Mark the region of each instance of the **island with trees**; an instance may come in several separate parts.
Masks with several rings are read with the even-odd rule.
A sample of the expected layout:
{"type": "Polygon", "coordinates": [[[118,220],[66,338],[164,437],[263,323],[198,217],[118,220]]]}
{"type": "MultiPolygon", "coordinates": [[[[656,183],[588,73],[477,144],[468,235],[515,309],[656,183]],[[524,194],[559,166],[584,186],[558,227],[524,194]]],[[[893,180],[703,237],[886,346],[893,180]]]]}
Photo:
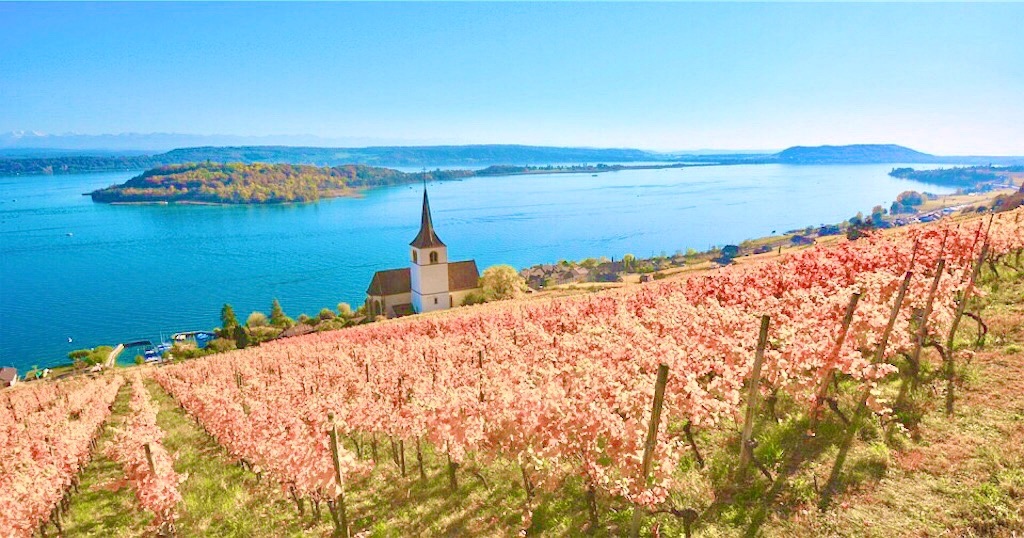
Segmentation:
{"type": "Polygon", "coordinates": [[[943,168],[920,170],[909,167],[895,168],[888,174],[893,177],[918,181],[931,184],[960,187],[967,189],[984,190],[1002,186],[1013,186],[1016,179],[1020,179],[1024,174],[1024,166],[988,166],[979,166],[943,168]]]}
{"type": "Polygon", "coordinates": [[[152,203],[157,202],[235,204],[259,204],[315,201],[324,198],[353,195],[361,188],[401,184],[429,180],[455,179],[473,175],[471,171],[442,171],[407,173],[392,169],[357,165],[330,167],[318,167],[309,165],[224,163],[205,162],[160,166],[139,175],[122,184],[108,187],[89,193],[94,201],[108,203],[152,203]]]}
{"type": "Polygon", "coordinates": [[[696,165],[679,163],[663,165],[604,165],[526,166],[496,165],[477,170],[464,169],[405,172],[393,169],[354,164],[330,167],[285,164],[201,162],[160,166],[147,171],[119,185],[114,185],[89,193],[94,201],[104,203],[197,203],[220,204],[264,204],[310,202],[328,198],[356,195],[360,189],[432,181],[440,181],[479,177],[563,173],[596,173],[631,169],[676,168],[696,165]]]}

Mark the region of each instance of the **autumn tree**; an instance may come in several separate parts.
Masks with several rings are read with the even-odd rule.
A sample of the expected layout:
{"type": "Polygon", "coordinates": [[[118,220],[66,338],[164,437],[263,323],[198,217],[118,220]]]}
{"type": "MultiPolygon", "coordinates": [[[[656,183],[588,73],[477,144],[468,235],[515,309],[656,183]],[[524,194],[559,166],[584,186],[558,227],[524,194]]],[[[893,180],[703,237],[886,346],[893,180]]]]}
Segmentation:
{"type": "Polygon", "coordinates": [[[636,256],[630,253],[626,253],[622,259],[623,269],[627,271],[631,271],[635,268],[636,260],[636,256]]]}
{"type": "Polygon", "coordinates": [[[511,265],[498,265],[487,268],[483,273],[480,282],[484,297],[488,300],[501,300],[521,297],[527,289],[526,281],[511,265]]]}
{"type": "Polygon", "coordinates": [[[246,325],[251,328],[256,327],[264,327],[268,325],[267,317],[264,313],[256,311],[258,312],[253,312],[247,317],[246,325]]]}
{"type": "Polygon", "coordinates": [[[346,319],[350,318],[354,316],[354,312],[349,304],[344,302],[340,302],[337,306],[337,311],[339,316],[346,319]]]}

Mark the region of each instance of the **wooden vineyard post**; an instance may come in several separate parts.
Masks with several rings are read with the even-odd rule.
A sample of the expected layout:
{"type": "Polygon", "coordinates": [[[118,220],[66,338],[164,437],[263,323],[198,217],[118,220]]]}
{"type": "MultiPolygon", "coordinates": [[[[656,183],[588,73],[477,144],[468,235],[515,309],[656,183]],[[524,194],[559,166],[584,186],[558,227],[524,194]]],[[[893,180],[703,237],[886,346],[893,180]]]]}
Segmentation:
{"type": "Polygon", "coordinates": [[[746,413],[741,437],[740,456],[736,479],[741,483],[745,481],[750,462],[752,458],[752,447],[751,440],[758,401],[760,376],[767,340],[770,316],[762,315],[759,336],[748,389],[746,413]]]}
{"type": "Polygon", "coordinates": [[[929,291],[924,310],[922,314],[915,341],[915,345],[912,352],[911,359],[913,364],[919,364],[920,353],[927,335],[927,322],[932,310],[937,289],[945,268],[945,259],[939,259],[935,268],[936,273],[929,291]]]}
{"type": "MultiPolygon", "coordinates": [[[[934,300],[945,266],[945,258],[940,258],[936,264],[935,275],[928,294],[915,340],[914,347],[909,358],[910,367],[909,378],[904,376],[893,407],[898,410],[902,407],[912,384],[916,385],[916,378],[919,368],[920,352],[927,334],[927,321],[930,316],[934,300]]],[[[892,437],[894,420],[890,424],[887,436],[892,437]]]]}
{"type": "MultiPolygon", "coordinates": [[[[657,432],[659,428],[665,390],[667,384],[668,366],[662,363],[658,369],[651,417],[644,447],[641,479],[643,487],[646,487],[655,448],[657,432]]],[[[634,538],[638,537],[644,511],[643,507],[635,506],[633,513],[630,530],[630,536],[634,538]]]]}
{"type": "Polygon", "coordinates": [[[150,443],[145,443],[144,446],[145,455],[149,466],[150,471],[155,475],[156,473],[152,452],[152,449],[150,443]]]}
{"type": "Polygon", "coordinates": [[[480,350],[478,356],[478,366],[479,384],[478,382],[479,390],[479,400],[482,404],[484,402],[483,381],[483,350],[480,350]]]}
{"type": "Polygon", "coordinates": [[[335,472],[335,479],[338,486],[337,490],[338,494],[334,501],[329,504],[334,520],[337,534],[344,538],[349,538],[349,533],[345,501],[345,495],[341,472],[338,443],[337,439],[338,435],[333,413],[329,413],[328,418],[330,425],[329,433],[333,467],[335,472]]]}
{"type": "Polygon", "coordinates": [[[453,462],[449,451],[447,454],[447,459],[448,461],[447,466],[449,482],[449,488],[452,493],[456,492],[458,488],[458,485],[456,472],[459,465],[457,462],[453,462]]]}
{"type": "Polygon", "coordinates": [[[404,440],[400,439],[398,443],[399,457],[401,473],[402,477],[406,477],[406,466],[405,453],[404,440]]]}
{"type": "Polygon", "coordinates": [[[964,314],[965,308],[988,252],[988,243],[986,242],[982,247],[978,260],[975,264],[953,318],[946,344],[944,362],[944,374],[946,381],[945,407],[947,416],[952,417],[954,413],[954,385],[955,377],[954,342],[959,323],[964,314]]]}
{"type": "MultiPolygon", "coordinates": [[[[816,432],[818,423],[820,419],[820,414],[822,405],[825,401],[828,391],[834,377],[834,369],[829,365],[829,369],[818,390],[810,418],[809,430],[812,437],[816,432]]],[[[841,330],[834,346],[834,350],[831,354],[830,360],[838,356],[841,351],[850,327],[854,313],[862,293],[856,292],[852,294],[842,321],[841,330]]]]}
{"type": "MultiPolygon", "coordinates": [[[[833,494],[847,456],[860,425],[867,411],[867,401],[870,395],[871,387],[865,385],[851,420],[841,441],[839,450],[828,481],[823,491],[819,504],[820,509],[825,509],[828,505],[833,494]]],[[[907,291],[912,278],[913,273],[908,271],[898,290],[887,325],[884,330],[872,364],[880,364],[883,360],[888,341],[894,328],[907,291]]]]}
{"type": "Polygon", "coordinates": [[[419,472],[420,478],[422,480],[426,480],[426,476],[424,468],[423,459],[420,436],[417,436],[416,441],[416,453],[419,472]]]}

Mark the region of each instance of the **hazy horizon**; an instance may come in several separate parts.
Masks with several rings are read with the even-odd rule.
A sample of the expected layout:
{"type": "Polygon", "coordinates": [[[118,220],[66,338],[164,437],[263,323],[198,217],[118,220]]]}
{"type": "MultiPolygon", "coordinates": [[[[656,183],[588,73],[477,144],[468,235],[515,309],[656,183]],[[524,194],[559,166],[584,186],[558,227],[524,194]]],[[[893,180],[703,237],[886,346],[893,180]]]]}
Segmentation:
{"type": "Polygon", "coordinates": [[[1024,155],[1024,48],[1013,21],[1024,20],[1024,5],[1016,4],[515,4],[245,4],[59,4],[0,3],[0,132],[33,131],[101,136],[110,133],[155,133],[216,138],[322,139],[338,146],[512,144],[684,151],[697,150],[770,151],[796,146],[892,143],[935,155],[1024,155]]]}

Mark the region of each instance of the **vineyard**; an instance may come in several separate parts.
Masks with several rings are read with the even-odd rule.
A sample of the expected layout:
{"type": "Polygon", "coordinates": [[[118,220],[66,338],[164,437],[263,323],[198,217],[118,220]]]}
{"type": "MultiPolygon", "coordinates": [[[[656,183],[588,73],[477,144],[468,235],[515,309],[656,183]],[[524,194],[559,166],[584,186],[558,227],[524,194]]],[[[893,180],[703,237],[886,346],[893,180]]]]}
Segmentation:
{"type": "MultiPolygon", "coordinates": [[[[1020,312],[1024,211],[928,225],[699,275],[580,296],[505,302],[293,338],[142,372],[125,385],[121,376],[36,385],[2,393],[0,464],[1,529],[16,536],[63,531],[63,518],[74,506],[83,466],[98,454],[119,465],[144,521],[149,533],[178,536],[194,502],[178,491],[200,477],[172,450],[161,426],[177,416],[220,445],[202,454],[232,464],[231,474],[265,495],[283,534],[383,535],[757,535],[767,523],[786,533],[869,534],[827,527],[868,476],[882,476],[893,455],[924,454],[915,444],[932,430],[959,424],[979,354],[996,340],[1007,349],[1008,372],[1018,372],[1024,357],[1006,338],[1020,338],[1020,317],[987,316],[995,297],[1020,312]],[[400,523],[381,526],[390,510],[406,511],[400,523]],[[120,423],[109,417],[120,389],[120,423]],[[469,521],[451,521],[451,510],[469,521]]],[[[991,513],[967,524],[967,536],[1020,532],[1024,489],[1024,455],[1009,467],[991,513]]],[[[205,531],[224,535],[247,534],[207,520],[205,531]]],[[[1024,440],[1019,423],[1003,435],[1024,440]]]]}

